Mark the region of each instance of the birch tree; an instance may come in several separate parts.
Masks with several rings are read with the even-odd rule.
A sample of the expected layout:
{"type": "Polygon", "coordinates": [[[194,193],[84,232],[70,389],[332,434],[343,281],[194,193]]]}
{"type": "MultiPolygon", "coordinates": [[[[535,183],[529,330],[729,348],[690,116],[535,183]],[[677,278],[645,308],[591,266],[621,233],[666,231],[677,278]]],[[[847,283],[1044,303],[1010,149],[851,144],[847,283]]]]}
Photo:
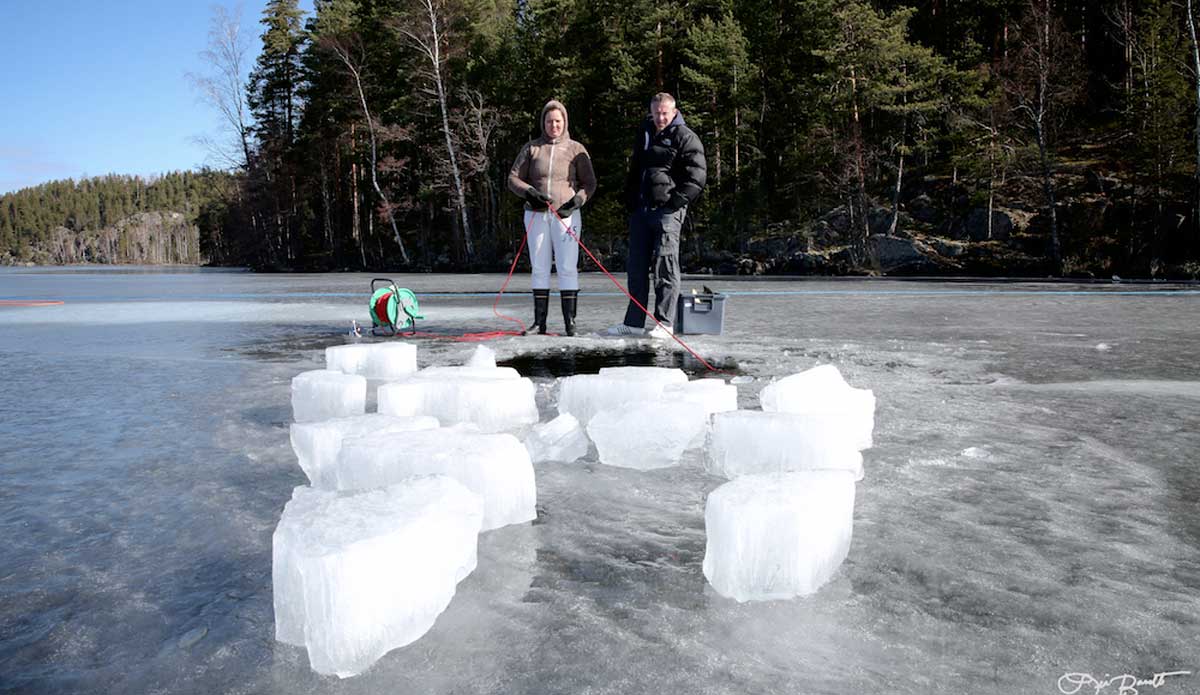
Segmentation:
{"type": "Polygon", "coordinates": [[[249,167],[251,156],[250,127],[245,86],[243,79],[250,42],[240,31],[240,10],[230,11],[221,6],[216,6],[208,35],[208,47],[199,56],[210,67],[211,73],[207,75],[188,74],[188,78],[203,100],[219,112],[225,137],[217,140],[201,139],[221,165],[246,171],[249,167]]]}
{"type": "Polygon", "coordinates": [[[1186,20],[1191,47],[1191,67],[1196,103],[1194,135],[1196,155],[1195,179],[1196,183],[1193,222],[1197,229],[1197,233],[1200,234],[1200,41],[1197,37],[1196,16],[1193,6],[1193,0],[1186,0],[1185,10],[1186,20]]]}
{"type": "Polygon", "coordinates": [[[1017,49],[1010,52],[1002,70],[1002,88],[1010,100],[1011,108],[1034,138],[1037,149],[1043,192],[1050,229],[1050,256],[1057,272],[1062,271],[1062,254],[1057,215],[1056,191],[1053,178],[1054,160],[1052,139],[1058,127],[1082,93],[1083,86],[1079,64],[1080,56],[1077,44],[1063,31],[1061,23],[1052,11],[1051,0],[1029,0],[1024,21],[1020,24],[1017,49]]]}
{"type": "Polygon", "coordinates": [[[371,113],[363,85],[361,44],[352,37],[340,37],[336,36],[321,37],[319,44],[338,58],[353,81],[354,88],[368,130],[369,150],[369,164],[372,186],[382,202],[390,224],[402,261],[407,265],[410,261],[404,242],[399,232],[391,203],[378,181],[378,153],[376,132],[377,125],[371,113]]]}
{"type": "Polygon", "coordinates": [[[486,246],[490,240],[495,240],[499,206],[499,192],[495,183],[488,175],[492,167],[492,153],[496,133],[500,125],[500,116],[496,109],[488,105],[484,96],[479,90],[464,88],[459,91],[460,102],[465,106],[455,116],[453,126],[460,135],[462,160],[462,174],[465,180],[475,182],[478,187],[477,191],[480,197],[481,216],[484,221],[480,244],[486,246]]]}
{"type": "Polygon", "coordinates": [[[457,204],[465,252],[468,262],[474,255],[474,246],[469,222],[463,182],[458,163],[458,156],[450,123],[450,115],[447,100],[447,73],[449,32],[447,0],[416,0],[417,11],[395,25],[396,29],[412,48],[417,51],[424,64],[423,71],[432,88],[440,113],[442,130],[457,204]]]}

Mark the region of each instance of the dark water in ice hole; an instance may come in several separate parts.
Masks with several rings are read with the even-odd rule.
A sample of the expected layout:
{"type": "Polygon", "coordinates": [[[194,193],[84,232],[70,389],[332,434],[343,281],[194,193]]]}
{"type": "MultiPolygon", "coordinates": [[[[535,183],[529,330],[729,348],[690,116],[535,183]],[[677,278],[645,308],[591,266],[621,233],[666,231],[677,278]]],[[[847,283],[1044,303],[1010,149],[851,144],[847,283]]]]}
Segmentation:
{"type": "MultiPolygon", "coordinates": [[[[602,368],[635,366],[644,367],[678,368],[693,378],[702,378],[711,374],[710,370],[692,355],[679,351],[667,351],[643,348],[627,349],[596,349],[569,347],[559,351],[524,354],[497,360],[498,366],[515,368],[522,376],[538,379],[566,377],[579,374],[596,374],[602,368]]],[[[725,378],[742,374],[734,359],[710,359],[709,365],[722,372],[725,378]]]]}

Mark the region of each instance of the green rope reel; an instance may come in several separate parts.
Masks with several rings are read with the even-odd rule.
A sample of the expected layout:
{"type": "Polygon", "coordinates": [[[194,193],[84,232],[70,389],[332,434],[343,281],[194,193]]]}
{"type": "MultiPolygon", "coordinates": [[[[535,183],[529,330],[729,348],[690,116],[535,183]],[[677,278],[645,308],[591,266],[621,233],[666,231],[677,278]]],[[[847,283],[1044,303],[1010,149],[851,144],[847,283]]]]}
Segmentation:
{"type": "Polygon", "coordinates": [[[374,328],[389,328],[393,333],[415,325],[415,320],[425,318],[420,312],[417,296],[409,289],[397,287],[393,281],[385,278],[372,279],[372,294],[368,305],[374,328]],[[387,283],[377,288],[376,282],[387,283]]]}

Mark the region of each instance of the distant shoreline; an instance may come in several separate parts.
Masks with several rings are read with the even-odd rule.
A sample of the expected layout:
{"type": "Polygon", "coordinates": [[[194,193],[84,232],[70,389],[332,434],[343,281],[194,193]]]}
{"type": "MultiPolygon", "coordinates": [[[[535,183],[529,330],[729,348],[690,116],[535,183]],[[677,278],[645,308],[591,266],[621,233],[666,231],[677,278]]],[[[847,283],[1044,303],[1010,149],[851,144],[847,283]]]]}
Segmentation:
{"type": "MultiPolygon", "coordinates": [[[[832,275],[810,274],[806,275],[786,274],[731,274],[685,272],[681,276],[686,280],[781,282],[826,281],[838,282],[869,281],[959,284],[982,283],[1007,284],[1037,283],[1041,284],[1134,285],[1163,286],[1169,285],[1200,286],[1200,280],[1133,277],[1100,278],[1088,277],[946,275],[876,275],[854,274],[832,275]]],[[[186,264],[104,264],[100,263],[40,264],[29,262],[0,267],[0,272],[7,270],[50,270],[59,269],[82,270],[88,269],[117,271],[143,268],[157,270],[184,269],[217,273],[248,273],[266,275],[292,274],[313,275],[367,275],[385,273],[398,276],[453,275],[504,275],[504,270],[486,271],[466,270],[412,271],[399,269],[335,270],[318,271],[306,270],[257,270],[247,267],[186,264]]],[[[599,274],[597,270],[583,270],[580,275],[599,274]]],[[[619,278],[624,274],[616,273],[619,278]]]]}

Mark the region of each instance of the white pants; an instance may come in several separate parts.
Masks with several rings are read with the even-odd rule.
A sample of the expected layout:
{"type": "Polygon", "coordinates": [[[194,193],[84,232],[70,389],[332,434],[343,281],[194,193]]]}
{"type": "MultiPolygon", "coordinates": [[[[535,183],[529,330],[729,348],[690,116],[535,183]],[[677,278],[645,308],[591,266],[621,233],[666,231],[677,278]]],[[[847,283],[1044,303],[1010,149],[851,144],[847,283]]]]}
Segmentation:
{"type": "Polygon", "coordinates": [[[556,266],[558,277],[558,289],[563,290],[578,290],[578,245],[572,235],[579,237],[581,233],[581,211],[575,210],[568,219],[561,219],[554,213],[547,211],[524,211],[524,220],[532,268],[531,289],[549,289],[552,260],[556,266]],[[570,233],[566,230],[566,226],[570,226],[570,233]]]}

